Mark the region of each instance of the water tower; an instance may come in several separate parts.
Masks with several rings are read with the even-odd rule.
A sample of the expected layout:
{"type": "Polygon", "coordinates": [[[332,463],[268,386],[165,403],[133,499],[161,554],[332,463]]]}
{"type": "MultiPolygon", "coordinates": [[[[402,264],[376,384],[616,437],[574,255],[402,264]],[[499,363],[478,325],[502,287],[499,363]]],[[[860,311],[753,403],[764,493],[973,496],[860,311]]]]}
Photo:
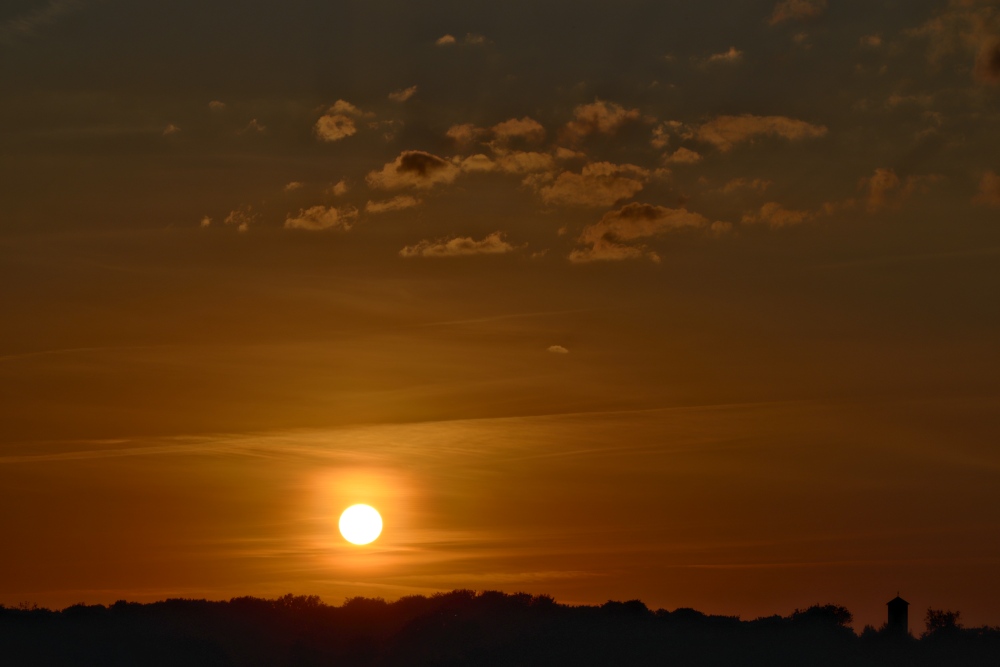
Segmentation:
{"type": "Polygon", "coordinates": [[[887,634],[893,636],[906,636],[909,634],[908,623],[908,609],[909,603],[897,595],[895,598],[886,603],[888,610],[888,619],[886,629],[887,634]]]}

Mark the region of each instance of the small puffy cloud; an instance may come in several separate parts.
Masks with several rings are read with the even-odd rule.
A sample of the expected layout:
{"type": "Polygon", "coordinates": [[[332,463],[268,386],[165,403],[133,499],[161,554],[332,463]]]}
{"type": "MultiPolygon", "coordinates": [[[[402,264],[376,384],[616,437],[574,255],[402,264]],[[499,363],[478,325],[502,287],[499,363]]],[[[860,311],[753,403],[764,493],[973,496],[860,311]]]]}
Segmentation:
{"type": "Polygon", "coordinates": [[[471,124],[461,124],[450,127],[446,132],[446,136],[452,140],[457,144],[462,145],[468,145],[475,141],[484,135],[486,131],[471,124]]]}
{"type": "Polygon", "coordinates": [[[412,196],[404,195],[399,195],[388,200],[378,201],[368,201],[365,206],[365,212],[369,214],[378,214],[408,209],[418,206],[422,201],[412,196]]]}
{"type": "Polygon", "coordinates": [[[499,166],[488,156],[480,153],[461,159],[455,158],[456,163],[463,172],[486,172],[495,171],[499,166]]]}
{"type": "Polygon", "coordinates": [[[731,46],[728,51],[711,55],[705,60],[705,64],[711,65],[716,64],[734,64],[742,60],[743,56],[743,52],[731,46]]]}
{"type": "Polygon", "coordinates": [[[436,40],[435,43],[438,46],[445,46],[454,45],[457,40],[452,34],[446,34],[436,40]]]}
{"type": "Polygon", "coordinates": [[[163,136],[170,136],[179,133],[181,130],[181,128],[173,123],[169,123],[162,132],[163,136]]]}
{"type": "Polygon", "coordinates": [[[324,115],[319,118],[314,127],[314,132],[319,139],[329,142],[337,141],[356,134],[357,128],[354,118],[366,116],[359,108],[344,100],[337,100],[324,115]]]}
{"type": "Polygon", "coordinates": [[[338,99],[329,110],[328,113],[337,114],[344,114],[358,117],[367,116],[371,116],[374,114],[366,114],[354,105],[342,99],[338,99]]]}
{"type": "Polygon", "coordinates": [[[768,202],[761,206],[758,212],[744,215],[741,221],[745,224],[765,224],[772,228],[780,228],[800,224],[813,218],[814,214],[808,211],[786,209],[779,202],[768,202]]]}
{"type": "Polygon", "coordinates": [[[349,191],[350,187],[345,179],[341,179],[341,180],[334,184],[329,187],[327,191],[330,194],[334,196],[341,196],[345,194],[349,191]]]}
{"type": "Polygon", "coordinates": [[[500,156],[496,161],[497,166],[503,171],[507,173],[522,174],[535,172],[550,171],[555,168],[555,161],[551,154],[527,151],[514,151],[500,156]]]}
{"type": "Polygon", "coordinates": [[[208,107],[211,111],[216,112],[221,112],[226,110],[227,106],[224,102],[217,100],[213,100],[208,103],[208,107]]]}
{"type": "Polygon", "coordinates": [[[976,203],[991,206],[1000,207],[1000,175],[988,170],[983,176],[979,185],[979,190],[973,201],[976,203]]]}
{"type": "Polygon", "coordinates": [[[569,354],[569,350],[563,346],[559,345],[552,345],[547,348],[547,351],[554,354],[562,355],[569,354]]]}
{"type": "Polygon", "coordinates": [[[489,254],[503,254],[511,252],[516,249],[504,239],[503,233],[495,232],[480,240],[475,240],[470,237],[460,237],[441,239],[433,241],[424,240],[414,245],[405,247],[399,252],[401,257],[410,258],[414,257],[439,258],[489,254]]]}
{"type": "Polygon", "coordinates": [[[600,207],[612,205],[622,200],[630,198],[642,190],[649,177],[648,170],[629,164],[619,165],[607,162],[599,162],[585,165],[579,174],[571,172],[563,172],[550,184],[536,186],[543,201],[549,204],[564,204],[600,207]]]}
{"type": "Polygon", "coordinates": [[[744,190],[748,190],[760,192],[766,191],[773,183],[772,181],[763,179],[749,179],[740,177],[728,181],[722,188],[723,194],[730,195],[744,190]]]}
{"type": "Polygon", "coordinates": [[[723,152],[731,150],[736,144],[754,139],[759,136],[773,136],[791,140],[799,140],[824,136],[828,132],[826,127],[783,116],[758,116],[746,114],[738,116],[719,116],[696,129],[695,135],[698,140],[711,144],[723,152]]]}
{"type": "Polygon", "coordinates": [[[297,181],[293,181],[286,184],[283,189],[286,193],[295,191],[301,189],[305,185],[302,183],[297,181]]]}
{"type": "Polygon", "coordinates": [[[366,178],[368,186],[378,189],[394,189],[406,187],[425,189],[441,184],[451,184],[461,172],[460,167],[435,155],[421,151],[405,151],[392,162],[385,164],[381,171],[371,171],[366,178]]]}
{"type": "Polygon", "coordinates": [[[337,141],[356,134],[357,130],[354,120],[348,116],[341,114],[325,114],[318,119],[314,127],[314,131],[317,137],[323,141],[332,142],[337,141]]]}
{"type": "Polygon", "coordinates": [[[859,182],[859,187],[865,194],[865,201],[866,209],[870,212],[875,212],[887,208],[897,208],[914,193],[926,193],[931,185],[942,180],[941,176],[932,174],[928,175],[912,175],[903,180],[891,169],[877,168],[872,176],[863,178],[859,182]]]}
{"type": "Polygon", "coordinates": [[[266,131],[266,126],[262,124],[255,118],[252,118],[249,122],[241,131],[241,133],[255,132],[256,133],[262,133],[266,131]]]}
{"type": "Polygon", "coordinates": [[[334,229],[349,231],[358,212],[352,208],[340,209],[318,205],[305,209],[301,209],[297,215],[288,214],[283,226],[288,229],[297,229],[315,231],[334,229]]]}
{"type": "Polygon", "coordinates": [[[204,215],[200,222],[200,227],[204,228],[208,227],[212,224],[213,220],[210,216],[204,215]]]}
{"type": "Polygon", "coordinates": [[[410,87],[392,92],[388,96],[389,100],[397,103],[401,103],[406,101],[413,97],[416,94],[418,87],[415,85],[410,87]]]}
{"type": "Polygon", "coordinates": [[[860,44],[865,47],[872,48],[877,48],[881,46],[883,41],[881,35],[878,33],[862,36],[860,40],[860,44]]]}
{"type": "Polygon", "coordinates": [[[570,141],[578,141],[591,134],[599,133],[613,136],[624,124],[638,120],[642,117],[638,109],[628,110],[618,104],[597,100],[595,102],[578,106],[574,109],[573,118],[564,128],[564,133],[570,141]]]}
{"type": "Polygon", "coordinates": [[[775,5],[769,22],[772,26],[789,20],[801,20],[814,18],[820,15],[825,11],[827,4],[826,0],[782,0],[775,5]]]}
{"type": "Polygon", "coordinates": [[[515,138],[521,138],[528,141],[537,142],[545,138],[545,129],[540,123],[529,117],[525,117],[520,119],[511,119],[500,123],[491,128],[496,140],[503,143],[515,138]]]}
{"type": "Polygon", "coordinates": [[[702,157],[699,153],[683,147],[680,147],[673,153],[665,158],[663,162],[670,164],[694,164],[701,161],[702,157]]]}
{"type": "Polygon", "coordinates": [[[901,181],[895,172],[890,169],[878,168],[872,176],[864,178],[859,182],[859,187],[867,191],[867,208],[871,213],[888,205],[889,195],[900,187],[901,181]]]}
{"type": "Polygon", "coordinates": [[[660,261],[655,253],[648,252],[643,246],[628,244],[637,240],[657,236],[669,232],[702,228],[709,225],[708,220],[702,215],[683,208],[675,209],[639,203],[632,203],[607,213],[596,223],[585,228],[577,241],[585,247],[573,251],[568,258],[574,262],[608,261],[639,258],[645,256],[654,261],[660,261]]]}
{"type": "Polygon", "coordinates": [[[464,39],[464,42],[469,45],[477,46],[481,46],[487,44],[489,40],[484,36],[479,34],[471,33],[467,33],[464,39]]]}
{"type": "Polygon", "coordinates": [[[651,146],[656,149],[661,150],[665,148],[670,142],[670,134],[662,124],[655,127],[652,132],[652,138],[650,141],[651,146]]]}
{"type": "Polygon", "coordinates": [[[251,224],[257,221],[257,216],[253,211],[252,206],[245,206],[238,209],[232,210],[222,222],[228,226],[235,226],[239,232],[246,232],[251,224]]]}

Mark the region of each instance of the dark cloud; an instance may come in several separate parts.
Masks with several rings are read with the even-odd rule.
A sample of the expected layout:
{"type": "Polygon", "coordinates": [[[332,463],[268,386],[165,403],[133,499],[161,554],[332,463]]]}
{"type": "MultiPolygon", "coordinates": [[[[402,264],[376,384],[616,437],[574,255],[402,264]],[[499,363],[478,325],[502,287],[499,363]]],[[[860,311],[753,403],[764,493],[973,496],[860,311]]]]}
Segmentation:
{"type": "Polygon", "coordinates": [[[381,170],[369,172],[366,180],[370,187],[381,189],[394,189],[406,187],[426,189],[436,185],[452,183],[462,170],[455,164],[433,154],[421,151],[405,151],[392,162],[385,164],[381,170]]]}
{"type": "Polygon", "coordinates": [[[585,228],[577,241],[585,247],[573,251],[569,257],[572,262],[608,261],[640,258],[644,256],[654,261],[659,261],[659,256],[640,245],[634,245],[634,241],[656,236],[673,231],[709,227],[709,220],[702,215],[683,208],[671,208],[638,203],[631,203],[604,215],[600,221],[585,228]]]}

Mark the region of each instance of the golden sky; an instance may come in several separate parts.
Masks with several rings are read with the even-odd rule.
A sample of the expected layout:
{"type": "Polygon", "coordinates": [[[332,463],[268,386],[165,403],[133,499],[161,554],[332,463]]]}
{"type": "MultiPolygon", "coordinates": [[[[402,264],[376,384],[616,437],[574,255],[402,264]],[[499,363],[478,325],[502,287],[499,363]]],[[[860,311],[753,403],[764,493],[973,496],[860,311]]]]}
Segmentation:
{"type": "Polygon", "coordinates": [[[755,617],[828,602],[847,605],[860,623],[882,623],[885,602],[899,592],[916,607],[959,608],[969,624],[1000,624],[1000,383],[1000,5],[994,0],[803,0],[572,2],[247,1],[134,3],[118,0],[14,0],[0,8],[0,517],[0,603],[66,604],[246,595],[397,596],[461,588],[547,593],[571,604],[640,597],[649,605],[755,617]],[[372,546],[350,546],[336,532],[338,513],[357,501],[379,507],[386,529],[372,546]]]}

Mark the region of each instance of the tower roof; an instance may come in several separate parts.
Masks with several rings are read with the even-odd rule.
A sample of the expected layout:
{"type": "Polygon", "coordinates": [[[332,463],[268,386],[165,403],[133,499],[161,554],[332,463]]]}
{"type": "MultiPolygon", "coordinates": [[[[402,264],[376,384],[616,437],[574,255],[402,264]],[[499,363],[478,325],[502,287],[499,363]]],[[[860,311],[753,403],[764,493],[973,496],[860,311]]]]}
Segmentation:
{"type": "Polygon", "coordinates": [[[903,599],[898,595],[897,596],[888,602],[887,601],[887,606],[909,606],[910,603],[903,599]]]}

